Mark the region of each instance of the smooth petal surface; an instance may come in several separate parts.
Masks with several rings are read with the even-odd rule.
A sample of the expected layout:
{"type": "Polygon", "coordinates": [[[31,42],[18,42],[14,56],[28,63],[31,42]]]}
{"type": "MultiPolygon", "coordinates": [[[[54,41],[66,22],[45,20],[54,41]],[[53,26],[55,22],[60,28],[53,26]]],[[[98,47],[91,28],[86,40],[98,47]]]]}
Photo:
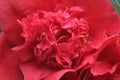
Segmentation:
{"type": "Polygon", "coordinates": [[[23,76],[19,68],[18,64],[18,60],[16,58],[18,57],[15,55],[7,55],[9,56],[5,57],[4,58],[0,63],[0,80],[23,80],[23,76]]]}
{"type": "Polygon", "coordinates": [[[12,48],[13,51],[15,51],[15,53],[19,55],[21,61],[26,62],[31,60],[32,58],[33,60],[33,50],[32,50],[28,48],[24,48],[26,49],[19,50],[19,48],[12,48]]]}
{"type": "Polygon", "coordinates": [[[77,3],[83,8],[84,12],[84,17],[85,17],[87,18],[89,23],[90,23],[90,27],[92,31],[93,28],[94,31],[92,32],[97,31],[98,31],[99,34],[99,31],[103,31],[104,30],[105,32],[110,34],[115,33],[120,31],[120,28],[118,24],[120,24],[119,21],[119,16],[118,16],[116,11],[114,11],[116,10],[112,8],[112,5],[109,0],[90,0],[86,1],[82,0],[78,0],[81,2],[77,3]]]}
{"type": "Polygon", "coordinates": [[[44,79],[50,75],[50,74],[54,73],[54,70],[50,69],[47,67],[43,65],[39,66],[36,64],[32,62],[28,63],[25,63],[20,65],[20,68],[24,76],[24,80],[40,80],[44,79]]]}
{"type": "Polygon", "coordinates": [[[109,72],[111,69],[112,68],[111,65],[108,64],[104,62],[101,62],[97,61],[93,67],[91,68],[91,72],[95,75],[93,76],[102,75],[109,72]]]}
{"type": "Polygon", "coordinates": [[[6,42],[6,38],[4,33],[0,33],[0,60],[4,58],[3,57],[6,55],[6,51],[9,51],[8,50],[7,43],[6,42]],[[5,49],[6,46],[6,50],[5,49]],[[4,53],[4,54],[3,55],[3,53],[4,53]]]}
{"type": "Polygon", "coordinates": [[[91,41],[91,42],[94,46],[95,47],[99,47],[101,44],[106,38],[105,34],[106,36],[106,34],[109,35],[115,34],[120,32],[120,22],[119,24],[120,19],[115,10],[115,9],[112,8],[112,5],[109,0],[86,0],[88,1],[82,0],[78,0],[81,2],[78,2],[78,3],[83,10],[83,14],[81,13],[83,16],[83,17],[87,19],[90,29],[89,34],[90,32],[89,37],[89,41],[91,41]]]}
{"type": "Polygon", "coordinates": [[[21,31],[19,27],[18,28],[18,24],[16,20],[18,17],[13,11],[12,8],[12,6],[11,6],[9,1],[5,0],[4,1],[2,0],[0,2],[0,15],[1,13],[0,18],[0,28],[2,28],[2,32],[3,30],[6,35],[8,40],[8,41],[14,45],[15,44],[21,44],[22,39],[21,38],[19,34],[21,33],[21,31]]]}
{"type": "Polygon", "coordinates": [[[0,80],[22,80],[23,78],[23,77],[20,70],[18,65],[19,63],[18,56],[13,54],[8,45],[7,44],[6,38],[4,33],[0,33],[0,80]]]}

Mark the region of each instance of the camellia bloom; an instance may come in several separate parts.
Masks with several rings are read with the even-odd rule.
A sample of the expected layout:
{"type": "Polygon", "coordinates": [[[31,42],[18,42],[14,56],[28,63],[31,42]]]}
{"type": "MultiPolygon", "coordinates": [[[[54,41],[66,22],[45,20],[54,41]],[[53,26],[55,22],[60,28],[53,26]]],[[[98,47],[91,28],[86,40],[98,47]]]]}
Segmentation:
{"type": "MultiPolygon", "coordinates": [[[[0,11],[1,14],[0,19],[0,24],[3,31],[1,34],[0,43],[0,53],[3,57],[0,57],[1,62],[0,65],[0,79],[5,80],[75,80],[80,79],[82,80],[85,75],[84,71],[93,65],[96,59],[94,55],[99,55],[100,52],[97,50],[102,50],[101,46],[107,38],[109,42],[109,38],[106,37],[109,36],[115,35],[120,32],[120,28],[119,17],[116,12],[112,7],[110,2],[107,0],[86,0],[88,1],[82,0],[54,0],[50,1],[50,0],[20,1],[19,0],[13,1],[1,1],[0,11]],[[5,3],[3,6],[1,3],[5,3]]],[[[96,71],[93,67],[91,70],[96,71]]]]}

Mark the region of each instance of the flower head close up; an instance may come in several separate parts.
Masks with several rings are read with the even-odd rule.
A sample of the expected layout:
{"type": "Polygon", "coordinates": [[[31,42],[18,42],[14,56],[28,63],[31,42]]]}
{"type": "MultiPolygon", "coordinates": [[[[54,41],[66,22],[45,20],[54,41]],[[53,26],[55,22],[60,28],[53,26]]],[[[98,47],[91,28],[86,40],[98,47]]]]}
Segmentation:
{"type": "MultiPolygon", "coordinates": [[[[0,28],[3,30],[0,34],[0,73],[0,79],[3,80],[96,80],[103,79],[98,76],[103,76],[109,73],[115,73],[118,68],[120,60],[115,58],[119,55],[120,51],[118,51],[118,46],[114,48],[111,46],[114,42],[119,41],[120,35],[119,37],[120,27],[120,18],[116,11],[112,6],[109,0],[64,0],[34,0],[26,1],[14,0],[16,1],[8,0],[5,1],[1,0],[0,7],[0,14],[1,12],[0,21],[0,28]],[[109,51],[113,52],[114,57],[113,58],[109,51]],[[5,77],[5,73],[6,75],[8,77],[5,77]]],[[[104,78],[106,80],[108,79],[104,78]]],[[[116,76],[114,79],[115,80],[116,76]]]]}

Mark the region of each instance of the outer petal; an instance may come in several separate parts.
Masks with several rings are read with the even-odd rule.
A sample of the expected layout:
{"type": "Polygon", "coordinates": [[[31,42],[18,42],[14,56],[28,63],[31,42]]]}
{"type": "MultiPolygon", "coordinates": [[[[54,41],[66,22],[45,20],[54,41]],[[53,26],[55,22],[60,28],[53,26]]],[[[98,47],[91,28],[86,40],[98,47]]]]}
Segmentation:
{"type": "Polygon", "coordinates": [[[9,48],[9,46],[7,44],[6,38],[4,34],[5,33],[0,33],[0,80],[23,80],[23,77],[20,70],[18,66],[19,62],[18,57],[17,55],[11,54],[12,52],[9,48]]]}
{"type": "Polygon", "coordinates": [[[12,8],[9,2],[10,1],[4,0],[0,0],[0,15],[1,13],[0,18],[0,28],[2,28],[2,29],[5,33],[6,35],[7,33],[7,37],[10,42],[12,42],[13,45],[13,43],[16,44],[20,44],[22,40],[21,39],[19,35],[21,32],[21,31],[18,26],[16,19],[18,18],[15,13],[14,13],[12,8]],[[19,41],[16,41],[17,40],[19,41]]]}
{"type": "MultiPolygon", "coordinates": [[[[115,37],[111,38],[111,39],[100,53],[101,54],[96,54],[98,55],[97,60],[95,64],[92,68],[91,71],[93,74],[93,75],[97,76],[95,75],[101,75],[109,72],[112,73],[116,70],[116,67],[119,62],[120,62],[120,57],[119,59],[120,53],[120,36],[115,37]]],[[[104,43],[103,46],[105,45],[104,43]]]]}
{"type": "Polygon", "coordinates": [[[98,61],[94,63],[96,64],[91,68],[91,72],[92,72],[94,76],[106,74],[106,73],[111,72],[111,74],[114,70],[112,72],[112,66],[107,63],[98,61]]]}
{"type": "Polygon", "coordinates": [[[96,32],[98,33],[104,30],[105,32],[109,34],[113,34],[119,32],[120,32],[120,27],[119,23],[120,24],[119,22],[120,20],[118,15],[115,9],[112,8],[112,5],[109,0],[86,0],[88,1],[82,0],[78,0],[81,2],[77,3],[83,8],[84,12],[84,13],[83,17],[87,18],[91,29],[95,31],[92,32],[98,31],[96,32]]]}
{"type": "Polygon", "coordinates": [[[40,80],[44,79],[50,75],[50,74],[55,72],[55,71],[43,65],[40,65],[40,66],[36,64],[34,63],[36,62],[32,62],[28,63],[25,63],[20,65],[20,68],[24,76],[24,80],[40,80]]]}
{"type": "Polygon", "coordinates": [[[108,35],[112,35],[120,32],[120,19],[115,9],[112,8],[112,5],[109,0],[86,0],[88,1],[82,0],[77,0],[79,1],[78,4],[83,9],[83,13],[81,13],[82,17],[87,19],[90,29],[89,34],[89,42],[90,40],[95,47],[99,47],[101,44],[106,38],[105,34],[106,35],[107,34],[108,35]]]}
{"type": "Polygon", "coordinates": [[[118,65],[115,72],[113,73],[109,73],[102,75],[97,76],[93,76],[90,72],[90,71],[87,72],[84,78],[84,80],[119,80],[120,78],[120,64],[118,64],[118,65]]]}
{"type": "MultiPolygon", "coordinates": [[[[3,60],[3,58],[6,54],[6,50],[4,50],[5,48],[8,49],[9,48],[5,45],[7,45],[6,41],[6,37],[5,37],[4,33],[0,33],[0,62],[2,58],[3,60]],[[3,55],[3,53],[4,53],[4,54],[3,55]]],[[[7,50],[7,51],[8,51],[9,50],[7,50]]]]}
{"type": "Polygon", "coordinates": [[[28,62],[28,61],[32,60],[34,55],[33,54],[33,50],[28,48],[23,49],[19,50],[14,50],[13,48],[11,49],[17,53],[15,54],[18,54],[20,58],[20,60],[24,62],[28,62]]]}
{"type": "Polygon", "coordinates": [[[90,71],[89,69],[84,77],[85,80],[119,80],[120,76],[119,78],[120,74],[120,58],[119,60],[120,53],[120,49],[119,51],[120,45],[120,36],[115,36],[108,38],[97,51],[94,57],[95,58],[96,58],[95,62],[90,71]]]}
{"type": "Polygon", "coordinates": [[[94,76],[88,71],[84,79],[85,80],[119,80],[120,78],[120,70],[119,66],[120,68],[120,64],[116,70],[117,71],[111,74],[109,73],[103,75],[95,76],[94,76]]]}
{"type": "Polygon", "coordinates": [[[71,80],[76,80],[76,75],[75,71],[74,71],[70,69],[59,70],[55,70],[52,68],[46,67],[48,66],[42,65],[42,64],[38,66],[37,64],[31,62],[29,63],[21,64],[21,66],[20,67],[24,75],[24,80],[43,80],[41,79],[50,80],[58,80],[62,79],[71,80]]]}

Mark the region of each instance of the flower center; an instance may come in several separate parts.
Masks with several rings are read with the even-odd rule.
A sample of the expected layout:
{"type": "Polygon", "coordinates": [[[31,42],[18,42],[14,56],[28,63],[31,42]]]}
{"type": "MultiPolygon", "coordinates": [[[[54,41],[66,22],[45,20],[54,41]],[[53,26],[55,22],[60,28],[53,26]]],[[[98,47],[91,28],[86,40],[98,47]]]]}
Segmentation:
{"type": "Polygon", "coordinates": [[[22,35],[25,39],[25,45],[32,46],[34,50],[34,56],[38,64],[45,64],[52,67],[67,68],[72,68],[77,65],[81,54],[81,50],[84,44],[86,43],[88,34],[88,30],[89,30],[88,26],[87,21],[82,18],[77,18],[72,16],[74,12],[70,11],[64,11],[50,12],[40,11],[30,15],[26,18],[22,19],[23,20],[18,22],[21,24],[22,24],[22,28],[23,32],[22,35]]]}

